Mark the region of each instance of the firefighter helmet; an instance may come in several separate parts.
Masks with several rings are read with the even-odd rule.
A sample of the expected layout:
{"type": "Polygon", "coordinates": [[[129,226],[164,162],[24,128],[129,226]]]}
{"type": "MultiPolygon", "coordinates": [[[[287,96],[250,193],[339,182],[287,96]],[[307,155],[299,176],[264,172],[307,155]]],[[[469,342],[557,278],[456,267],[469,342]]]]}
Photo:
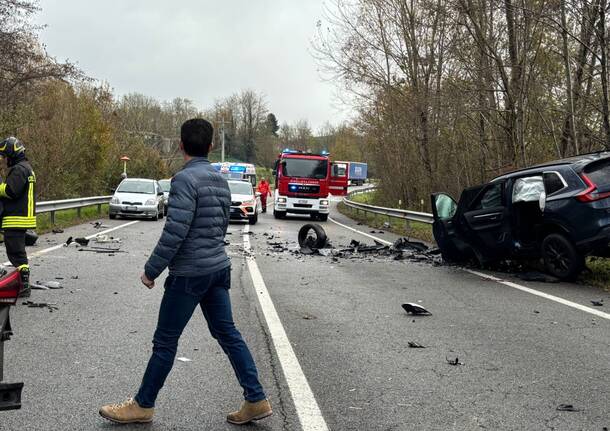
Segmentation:
{"type": "Polygon", "coordinates": [[[23,144],[17,138],[13,137],[8,137],[0,143],[0,155],[8,159],[13,159],[17,157],[25,152],[25,148],[23,144]]]}

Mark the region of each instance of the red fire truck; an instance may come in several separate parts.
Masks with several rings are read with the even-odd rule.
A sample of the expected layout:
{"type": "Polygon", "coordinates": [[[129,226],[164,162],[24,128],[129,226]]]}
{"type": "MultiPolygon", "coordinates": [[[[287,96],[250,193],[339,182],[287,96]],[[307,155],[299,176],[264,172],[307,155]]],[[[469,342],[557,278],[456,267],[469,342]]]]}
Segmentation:
{"type": "Polygon", "coordinates": [[[329,213],[329,192],[334,180],[331,176],[331,165],[328,152],[317,154],[295,150],[286,149],[279,155],[274,168],[275,184],[274,207],[274,216],[279,219],[284,218],[288,213],[297,214],[309,214],[313,220],[327,221],[329,213]]]}

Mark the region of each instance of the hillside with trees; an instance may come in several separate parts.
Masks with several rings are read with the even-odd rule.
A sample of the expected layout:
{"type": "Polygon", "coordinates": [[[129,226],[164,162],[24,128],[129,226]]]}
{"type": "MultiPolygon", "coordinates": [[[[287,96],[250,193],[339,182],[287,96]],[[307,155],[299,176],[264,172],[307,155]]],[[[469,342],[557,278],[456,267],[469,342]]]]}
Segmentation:
{"type": "Polygon", "coordinates": [[[341,83],[341,91],[352,98],[359,114],[355,127],[382,181],[383,193],[393,205],[400,200],[418,209],[421,199],[427,202],[430,191],[449,191],[456,195],[465,187],[488,180],[504,172],[543,161],[610,148],[608,73],[608,2],[603,0],[356,0],[336,0],[328,10],[326,19],[319,22],[314,48],[316,57],[327,75],[341,83]]]}

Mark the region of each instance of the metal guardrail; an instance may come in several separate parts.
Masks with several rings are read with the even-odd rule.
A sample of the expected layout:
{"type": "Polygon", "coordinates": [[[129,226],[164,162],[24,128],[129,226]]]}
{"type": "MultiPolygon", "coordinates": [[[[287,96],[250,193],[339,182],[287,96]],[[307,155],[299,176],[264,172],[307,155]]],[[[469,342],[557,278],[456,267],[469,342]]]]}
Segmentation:
{"type": "Polygon", "coordinates": [[[55,224],[55,212],[70,209],[77,209],[77,213],[80,218],[81,214],[81,209],[85,207],[93,206],[97,205],[99,214],[101,214],[103,204],[108,204],[112,196],[108,195],[109,196],[99,196],[59,200],[40,202],[36,204],[36,214],[46,213],[50,213],[51,217],[51,223],[55,224]]]}
{"type": "Polygon", "coordinates": [[[368,193],[377,189],[375,187],[371,187],[365,189],[357,190],[348,194],[347,196],[343,198],[343,202],[345,205],[358,211],[368,212],[393,218],[397,218],[405,220],[414,221],[429,224],[433,224],[433,215],[429,213],[418,212],[414,211],[376,206],[353,201],[350,198],[358,194],[368,193]]]}

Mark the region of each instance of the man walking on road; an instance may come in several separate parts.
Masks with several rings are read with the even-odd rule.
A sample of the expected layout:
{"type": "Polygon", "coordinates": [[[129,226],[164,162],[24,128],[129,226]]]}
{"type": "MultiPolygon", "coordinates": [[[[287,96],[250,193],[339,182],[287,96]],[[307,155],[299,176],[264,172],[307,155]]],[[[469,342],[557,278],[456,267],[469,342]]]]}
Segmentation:
{"type": "Polygon", "coordinates": [[[0,155],[6,159],[9,170],[5,182],[0,182],[0,201],[2,205],[2,221],[1,226],[4,232],[4,241],[8,258],[11,263],[20,273],[24,289],[20,292],[20,297],[29,297],[31,292],[29,284],[30,270],[25,245],[26,229],[36,229],[35,200],[35,186],[36,178],[32,168],[26,157],[24,145],[15,137],[9,137],[0,143],[0,155]]]}
{"type": "Polygon", "coordinates": [[[257,187],[257,191],[261,194],[260,196],[262,207],[262,212],[265,213],[267,209],[267,197],[272,195],[271,194],[270,187],[268,182],[267,182],[265,178],[262,178],[257,187]]]}
{"type": "Polygon", "coordinates": [[[231,275],[230,261],[225,251],[224,238],[228,227],[231,197],[227,181],[213,168],[206,157],[212,145],[213,129],[210,123],[202,119],[191,119],[182,124],[180,148],[184,155],[185,166],[172,178],[167,219],[161,238],[147,262],[140,281],[151,290],[155,285],[155,279],[169,266],[169,274],[165,281],[165,290],[160,308],[157,328],[153,340],[153,351],[136,397],[120,404],[104,405],[99,412],[102,417],[118,423],[143,423],[152,421],[156,398],[173,366],[179,338],[197,306],[201,307],[211,334],[217,340],[229,359],[244,393],[245,400],[240,410],[227,415],[227,421],[239,425],[271,416],[272,410],[258,378],[256,366],[249,350],[233,322],[229,292],[231,275]]]}

